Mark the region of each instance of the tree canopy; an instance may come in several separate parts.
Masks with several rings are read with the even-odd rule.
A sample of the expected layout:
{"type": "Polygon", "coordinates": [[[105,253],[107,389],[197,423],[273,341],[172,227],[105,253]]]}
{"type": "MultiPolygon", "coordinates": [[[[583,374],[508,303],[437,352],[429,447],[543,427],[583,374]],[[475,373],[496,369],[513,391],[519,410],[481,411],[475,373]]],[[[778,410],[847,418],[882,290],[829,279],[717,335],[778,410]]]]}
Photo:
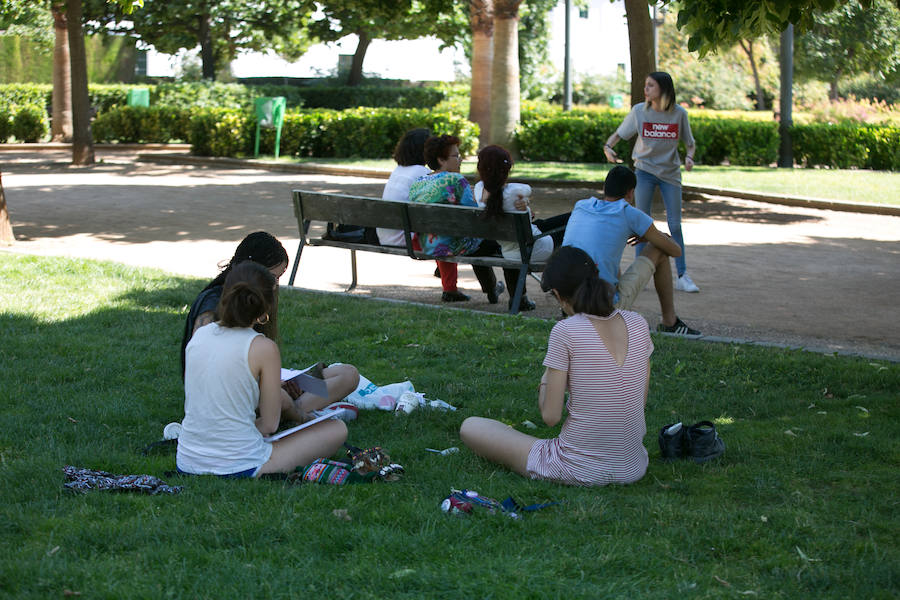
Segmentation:
{"type": "Polygon", "coordinates": [[[109,4],[106,0],[85,0],[85,19],[96,30],[107,30],[134,35],[161,52],[174,54],[180,50],[200,47],[204,79],[213,79],[219,66],[232,60],[239,50],[259,50],[274,49],[291,59],[302,54],[311,42],[305,32],[305,25],[315,6],[313,0],[232,0],[224,1],[202,0],[145,0],[141,9],[129,14],[126,7],[109,4]]]}
{"type": "Polygon", "coordinates": [[[869,8],[864,8],[859,1],[846,2],[828,12],[816,15],[814,24],[797,39],[795,45],[795,68],[798,76],[807,79],[827,80],[831,85],[831,98],[837,99],[838,84],[843,78],[863,73],[871,73],[882,76],[890,73],[900,67],[900,11],[887,0],[874,0],[869,8]]]}
{"type": "MultiPolygon", "coordinates": [[[[729,47],[743,39],[752,39],[766,35],[777,35],[790,24],[794,24],[797,34],[802,33],[814,26],[817,15],[828,12],[845,3],[840,0],[678,0],[678,27],[689,35],[688,50],[699,52],[701,56],[722,47],[729,47]]],[[[866,9],[872,5],[873,0],[859,0],[866,9]]],[[[671,4],[677,0],[663,0],[663,4],[671,4]]],[[[896,5],[900,6],[900,0],[895,0],[896,5]]]]}

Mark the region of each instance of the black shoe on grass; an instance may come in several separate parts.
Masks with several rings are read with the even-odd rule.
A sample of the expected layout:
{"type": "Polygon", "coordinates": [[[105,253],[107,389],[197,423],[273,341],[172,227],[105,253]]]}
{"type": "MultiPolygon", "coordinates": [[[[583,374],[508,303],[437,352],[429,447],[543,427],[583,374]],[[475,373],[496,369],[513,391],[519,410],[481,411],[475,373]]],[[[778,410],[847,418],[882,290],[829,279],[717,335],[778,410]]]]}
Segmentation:
{"type": "Polygon", "coordinates": [[[686,429],[680,422],[664,426],[659,432],[658,439],[662,460],[667,462],[685,457],[685,437],[686,429]]]}
{"type": "Polygon", "coordinates": [[[702,463],[714,459],[722,455],[725,450],[725,443],[717,434],[714,424],[709,421],[702,421],[689,427],[685,435],[686,449],[686,458],[691,458],[695,463],[702,463]]]}

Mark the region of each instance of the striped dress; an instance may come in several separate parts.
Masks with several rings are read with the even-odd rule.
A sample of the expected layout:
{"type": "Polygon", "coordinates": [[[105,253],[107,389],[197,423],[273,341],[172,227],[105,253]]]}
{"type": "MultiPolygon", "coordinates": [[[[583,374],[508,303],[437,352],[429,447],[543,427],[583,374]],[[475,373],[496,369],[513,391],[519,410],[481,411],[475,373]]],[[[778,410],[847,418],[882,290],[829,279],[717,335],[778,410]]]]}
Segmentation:
{"type": "Polygon", "coordinates": [[[544,366],[568,373],[569,398],[567,404],[568,415],[558,438],[535,441],[529,453],[526,469],[531,477],[578,485],[604,485],[612,483],[629,483],[642,479],[648,464],[648,454],[642,443],[646,428],[644,413],[649,358],[653,350],[647,322],[641,315],[628,311],[614,311],[625,319],[628,337],[627,353],[623,365],[619,367],[586,315],[578,314],[557,323],[551,332],[544,366]]]}

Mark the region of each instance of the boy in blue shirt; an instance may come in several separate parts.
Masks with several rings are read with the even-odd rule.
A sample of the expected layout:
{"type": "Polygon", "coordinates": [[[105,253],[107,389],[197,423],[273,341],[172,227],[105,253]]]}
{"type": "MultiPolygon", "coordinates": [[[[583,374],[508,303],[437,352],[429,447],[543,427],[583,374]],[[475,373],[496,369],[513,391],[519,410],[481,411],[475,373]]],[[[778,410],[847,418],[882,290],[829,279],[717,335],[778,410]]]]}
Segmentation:
{"type": "Polygon", "coordinates": [[[576,203],[567,226],[563,244],[580,248],[589,254],[596,264],[601,278],[613,284],[616,289],[615,304],[617,308],[629,310],[642,289],[652,277],[660,301],[662,320],[656,331],[699,337],[700,332],[687,326],[675,313],[672,274],[668,258],[681,256],[681,248],[670,236],[661,232],[654,226],[652,218],[633,206],[636,177],[631,170],[623,166],[615,166],[607,175],[604,186],[604,196],[602,200],[593,197],[576,203]],[[625,246],[647,242],[645,248],[625,272],[620,275],[619,266],[625,246]]]}

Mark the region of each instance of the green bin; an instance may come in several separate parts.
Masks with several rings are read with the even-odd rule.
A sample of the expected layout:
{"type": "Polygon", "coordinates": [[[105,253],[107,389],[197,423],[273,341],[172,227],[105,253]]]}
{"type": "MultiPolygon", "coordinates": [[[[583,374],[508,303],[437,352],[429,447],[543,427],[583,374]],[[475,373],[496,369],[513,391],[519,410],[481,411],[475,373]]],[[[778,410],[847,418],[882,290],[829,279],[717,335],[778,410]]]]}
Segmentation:
{"type": "Polygon", "coordinates": [[[609,102],[610,107],[618,109],[623,108],[624,102],[624,96],[621,94],[611,94],[609,102]]]}
{"type": "Polygon", "coordinates": [[[127,91],[127,106],[138,106],[149,107],[150,92],[148,88],[133,88],[127,91]]]}
{"type": "Polygon", "coordinates": [[[259,146],[260,128],[275,128],[275,138],[274,155],[277,160],[279,155],[281,130],[283,124],[286,101],[286,97],[260,97],[255,99],[255,112],[257,121],[254,156],[258,158],[259,152],[259,146]]]}

